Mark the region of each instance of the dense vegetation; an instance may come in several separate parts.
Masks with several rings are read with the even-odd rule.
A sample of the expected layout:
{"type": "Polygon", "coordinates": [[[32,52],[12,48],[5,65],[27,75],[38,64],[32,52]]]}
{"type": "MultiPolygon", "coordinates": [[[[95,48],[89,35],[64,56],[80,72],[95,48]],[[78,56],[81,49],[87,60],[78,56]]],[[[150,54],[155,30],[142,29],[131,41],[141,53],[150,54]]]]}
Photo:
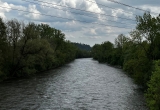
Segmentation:
{"type": "Polygon", "coordinates": [[[73,43],[73,46],[74,44],[77,48],[76,58],[90,58],[91,57],[91,53],[90,50],[91,52],[91,47],[89,45],[85,44],[77,43],[73,43]]]}
{"type": "Polygon", "coordinates": [[[146,13],[142,16],[137,16],[137,24],[136,29],[131,32],[130,31],[130,36],[127,37],[122,34],[119,35],[115,40],[115,44],[110,43],[112,42],[107,41],[101,44],[95,44],[92,49],[92,57],[100,62],[107,62],[108,64],[121,66],[130,76],[134,78],[135,82],[142,86],[146,92],[145,94],[147,102],[148,105],[151,110],[160,110],[160,15],[156,17],[152,17],[149,13],[146,13]]]}
{"type": "Polygon", "coordinates": [[[78,56],[79,56],[79,49],[69,41],[65,40],[65,36],[61,31],[51,27],[49,25],[45,24],[39,24],[31,23],[25,24],[22,22],[17,21],[16,19],[11,20],[4,22],[0,17],[0,80],[2,80],[13,77],[27,77],[39,72],[53,68],[63,65],[73,60],[78,56]]]}
{"type": "Polygon", "coordinates": [[[91,51],[91,49],[90,45],[79,43],[73,43],[75,46],[82,50],[91,51]]]}

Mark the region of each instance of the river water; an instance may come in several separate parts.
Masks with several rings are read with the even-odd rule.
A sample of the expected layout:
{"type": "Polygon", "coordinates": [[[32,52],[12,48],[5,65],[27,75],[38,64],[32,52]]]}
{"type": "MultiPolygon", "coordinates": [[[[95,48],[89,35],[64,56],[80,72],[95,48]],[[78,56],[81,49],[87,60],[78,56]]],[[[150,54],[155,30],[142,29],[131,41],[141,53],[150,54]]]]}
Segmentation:
{"type": "Polygon", "coordinates": [[[143,94],[139,89],[137,85],[132,82],[134,81],[130,78],[120,69],[108,66],[105,64],[100,64],[96,61],[89,58],[85,59],[78,59],[60,68],[48,71],[44,73],[29,79],[14,80],[10,81],[6,81],[0,84],[0,110],[147,110],[144,99],[143,94]]]}

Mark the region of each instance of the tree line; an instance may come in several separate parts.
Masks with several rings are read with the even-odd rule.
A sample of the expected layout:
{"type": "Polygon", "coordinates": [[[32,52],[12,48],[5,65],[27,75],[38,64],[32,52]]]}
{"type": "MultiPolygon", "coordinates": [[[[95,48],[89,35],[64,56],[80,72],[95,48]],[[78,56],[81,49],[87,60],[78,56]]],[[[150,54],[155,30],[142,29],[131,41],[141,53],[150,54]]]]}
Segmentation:
{"type": "Polygon", "coordinates": [[[79,49],[77,51],[76,58],[90,58],[91,56],[91,49],[90,45],[79,43],[72,43],[79,49]]]}
{"type": "MultiPolygon", "coordinates": [[[[60,30],[53,28],[46,24],[36,24],[32,22],[27,24],[26,24],[15,19],[4,22],[2,18],[0,18],[0,81],[4,80],[5,79],[16,77],[26,77],[34,75],[36,73],[53,68],[61,66],[79,57],[83,52],[80,53],[81,50],[76,46],[74,44],[67,40],[65,40],[65,34],[60,31],[60,30]]],[[[83,57],[85,56],[80,56],[83,57]]]]}
{"type": "Polygon", "coordinates": [[[135,82],[143,87],[145,93],[145,97],[147,102],[148,107],[152,110],[160,110],[160,15],[156,17],[152,17],[149,13],[144,13],[144,15],[142,16],[138,16],[136,17],[137,21],[137,25],[135,29],[131,31],[129,36],[126,36],[122,34],[118,35],[118,36],[115,40],[114,44],[108,41],[104,42],[101,44],[95,44],[92,49],[92,57],[100,62],[106,63],[113,65],[117,65],[123,68],[126,72],[128,74],[135,80],[135,82]]]}
{"type": "Polygon", "coordinates": [[[82,50],[91,51],[91,49],[90,45],[79,43],[72,43],[75,45],[80,49],[82,50]]]}

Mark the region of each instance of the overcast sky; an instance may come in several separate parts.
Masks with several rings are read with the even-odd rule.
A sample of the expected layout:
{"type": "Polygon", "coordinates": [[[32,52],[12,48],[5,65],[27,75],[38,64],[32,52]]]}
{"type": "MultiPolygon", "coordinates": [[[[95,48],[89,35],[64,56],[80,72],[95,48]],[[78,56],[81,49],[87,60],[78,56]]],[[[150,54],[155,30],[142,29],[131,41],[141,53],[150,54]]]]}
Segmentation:
{"type": "MultiPolygon", "coordinates": [[[[60,30],[65,34],[66,39],[75,42],[83,43],[88,44],[92,46],[95,44],[99,44],[105,41],[110,41],[114,43],[114,39],[121,33],[127,35],[131,30],[135,28],[136,24],[135,20],[136,15],[143,15],[144,11],[142,11],[112,2],[109,0],[0,0],[0,16],[5,20],[10,20],[15,18],[21,21],[27,22],[44,23],[49,24],[50,26],[60,30]],[[18,11],[12,9],[18,9],[18,11]]],[[[160,11],[160,0],[114,0],[122,3],[127,4],[131,6],[140,8],[146,10],[151,11],[153,16],[157,16],[160,11]]]]}

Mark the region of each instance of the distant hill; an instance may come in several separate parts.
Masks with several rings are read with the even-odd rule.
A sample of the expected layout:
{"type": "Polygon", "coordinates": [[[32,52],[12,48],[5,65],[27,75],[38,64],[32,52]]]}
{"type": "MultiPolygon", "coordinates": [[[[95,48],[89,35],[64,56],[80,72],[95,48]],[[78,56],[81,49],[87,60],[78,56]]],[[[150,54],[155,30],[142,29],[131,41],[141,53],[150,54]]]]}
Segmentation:
{"type": "Polygon", "coordinates": [[[79,43],[73,43],[75,46],[82,50],[91,51],[91,49],[90,45],[79,43]]]}

